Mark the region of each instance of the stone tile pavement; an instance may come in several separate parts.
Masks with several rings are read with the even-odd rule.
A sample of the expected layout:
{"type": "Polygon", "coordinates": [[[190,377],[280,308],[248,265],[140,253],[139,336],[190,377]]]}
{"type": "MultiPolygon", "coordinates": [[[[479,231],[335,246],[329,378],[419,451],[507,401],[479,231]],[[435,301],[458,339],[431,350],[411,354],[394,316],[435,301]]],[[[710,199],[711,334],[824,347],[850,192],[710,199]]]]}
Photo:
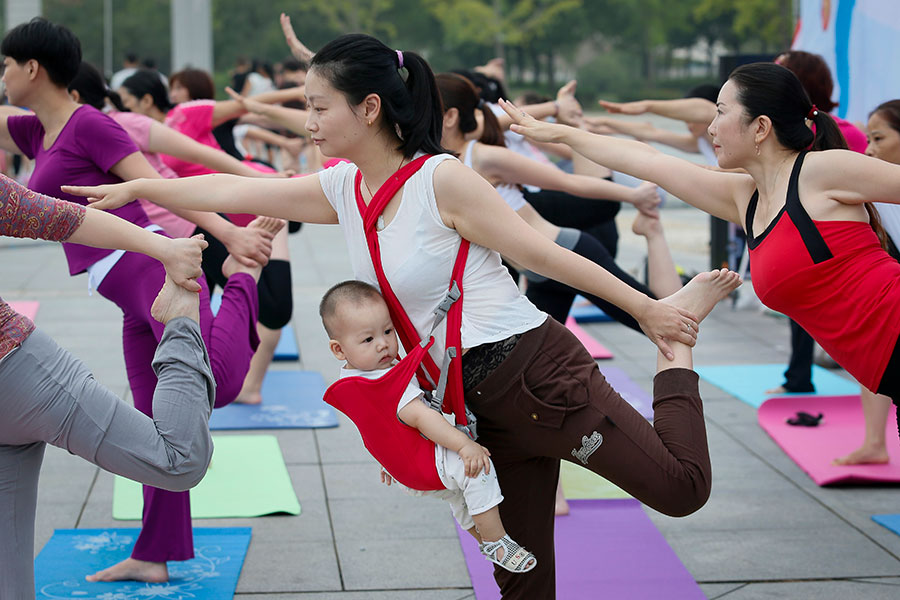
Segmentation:
{"type": "MultiPolygon", "coordinates": [[[[694,515],[676,520],[645,509],[709,598],[744,600],[761,598],[870,599],[900,598],[900,538],[870,521],[871,514],[900,511],[900,489],[893,487],[818,488],[757,426],[754,409],[702,382],[714,475],[713,494],[708,504],[694,515]]],[[[252,526],[253,537],[237,589],[239,600],[461,600],[474,598],[449,511],[441,501],[413,498],[380,485],[377,466],[364,450],[355,429],[343,417],[339,428],[319,430],[279,430],[277,436],[304,512],[300,516],[196,521],[197,526],[252,526]]],[[[86,363],[100,380],[128,400],[117,308],[97,295],[87,296],[85,277],[68,278],[61,250],[48,243],[2,239],[0,243],[0,295],[9,300],[30,299],[42,302],[36,323],[86,363]]],[[[319,296],[333,283],[351,276],[343,242],[337,227],[307,226],[291,239],[296,331],[305,369],[320,371],[330,383],[339,366],[329,353],[316,311],[319,296]]],[[[111,519],[112,476],[81,460],[51,447],[44,462],[37,515],[36,548],[40,550],[55,528],[85,528],[134,525],[111,519]]],[[[785,362],[789,351],[787,322],[749,307],[734,311],[727,300],[704,322],[694,360],[699,364],[785,362]]],[[[691,272],[707,267],[708,218],[674,201],[663,213],[676,261],[691,272]]],[[[655,364],[654,347],[639,335],[616,324],[589,325],[587,329],[616,354],[611,364],[623,369],[648,391],[655,364]]],[[[628,268],[640,266],[643,255],[639,241],[627,230],[633,213],[622,210],[620,262],[628,268]]],[[[273,369],[291,369],[297,365],[279,363],[273,369]]]]}

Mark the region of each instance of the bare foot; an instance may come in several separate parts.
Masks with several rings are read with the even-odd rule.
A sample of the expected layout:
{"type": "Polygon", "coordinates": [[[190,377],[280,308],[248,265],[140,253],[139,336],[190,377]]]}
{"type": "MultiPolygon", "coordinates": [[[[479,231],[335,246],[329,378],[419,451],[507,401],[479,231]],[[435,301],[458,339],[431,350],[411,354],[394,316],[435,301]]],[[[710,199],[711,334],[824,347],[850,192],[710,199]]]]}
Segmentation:
{"type": "Polygon", "coordinates": [[[130,580],[152,583],[164,583],[168,581],[167,563],[148,562],[132,558],[128,558],[113,566],[85,577],[88,582],[104,582],[130,580]]]}
{"type": "Polygon", "coordinates": [[[558,482],[555,501],[555,516],[565,516],[570,514],[570,508],[563,491],[561,482],[558,482]]]}
{"type": "Polygon", "coordinates": [[[890,458],[885,446],[869,447],[864,445],[858,449],[843,457],[836,458],[832,461],[832,465],[842,466],[846,465],[869,464],[885,464],[889,462],[890,458]]]}
{"type": "Polygon", "coordinates": [[[727,269],[721,269],[698,274],[682,288],[673,294],[659,301],[691,312],[698,318],[698,322],[703,320],[717,303],[726,297],[742,283],[740,276],[736,273],[727,269]]]}
{"type": "Polygon", "coordinates": [[[765,393],[771,395],[778,395],[790,393],[782,386],[777,386],[777,387],[765,390],[765,393]]]}
{"type": "MultiPolygon", "coordinates": [[[[230,255],[223,261],[222,272],[225,277],[229,278],[236,273],[246,273],[252,276],[258,282],[262,270],[262,266],[249,267],[241,263],[230,255]]],[[[247,225],[248,228],[255,228],[270,232],[273,236],[281,230],[286,224],[286,220],[270,217],[261,216],[256,218],[247,225]]]]}
{"type": "Polygon", "coordinates": [[[632,230],[634,234],[643,236],[648,238],[655,236],[664,234],[663,226],[659,217],[651,217],[639,211],[638,214],[632,224],[632,230]]]}
{"type": "Polygon", "coordinates": [[[239,404],[256,405],[261,404],[263,399],[261,393],[258,391],[246,391],[248,392],[241,391],[233,402],[239,404]]]}
{"type": "Polygon", "coordinates": [[[151,317],[164,324],[177,317],[187,317],[199,323],[199,293],[189,291],[174,283],[167,275],[164,283],[151,307],[151,317]]]}

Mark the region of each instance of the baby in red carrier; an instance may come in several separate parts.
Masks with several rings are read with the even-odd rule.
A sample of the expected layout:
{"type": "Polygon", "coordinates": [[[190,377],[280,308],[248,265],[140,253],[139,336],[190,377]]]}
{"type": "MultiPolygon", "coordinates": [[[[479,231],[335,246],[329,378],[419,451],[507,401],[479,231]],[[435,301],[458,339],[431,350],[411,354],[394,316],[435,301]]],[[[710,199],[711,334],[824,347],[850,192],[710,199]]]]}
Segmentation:
{"type": "MultiPolygon", "coordinates": [[[[357,426],[368,449],[382,465],[381,480],[390,486],[393,481],[414,495],[430,495],[448,500],[458,523],[479,541],[482,553],[491,561],[512,572],[528,572],[537,564],[536,557],[512,540],[505,532],[498,508],[503,499],[489,451],[453,425],[444,414],[434,409],[426,402],[423,392],[412,379],[411,374],[391,398],[377,398],[376,387],[362,388],[351,404],[386,401],[385,410],[396,411],[397,419],[376,422],[363,412],[344,410],[357,426]],[[406,468],[421,457],[418,465],[423,471],[436,472],[435,485],[417,485],[429,489],[414,489],[391,475],[392,468],[406,468]],[[407,438],[416,446],[425,448],[425,452],[412,452],[397,442],[409,428],[418,431],[417,435],[407,438]]],[[[324,296],[320,305],[320,314],[330,339],[328,346],[337,359],[345,361],[340,378],[352,377],[369,379],[374,386],[390,377],[391,368],[397,364],[399,345],[386,302],[376,288],[364,282],[352,280],[335,285],[324,296]]],[[[326,398],[340,384],[340,380],[326,394],[326,398]]]]}

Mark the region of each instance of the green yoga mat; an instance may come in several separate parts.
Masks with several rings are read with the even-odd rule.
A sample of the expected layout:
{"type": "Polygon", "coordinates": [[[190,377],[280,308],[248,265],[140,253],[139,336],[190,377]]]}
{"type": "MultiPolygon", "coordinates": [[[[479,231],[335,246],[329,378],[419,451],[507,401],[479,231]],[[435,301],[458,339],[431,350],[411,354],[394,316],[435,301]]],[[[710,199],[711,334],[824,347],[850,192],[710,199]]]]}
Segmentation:
{"type": "Polygon", "coordinates": [[[624,499],[631,498],[630,494],[622,490],[617,486],[589,470],[567,461],[561,461],[560,478],[566,499],[624,499]]]}
{"type": "MultiPolygon", "coordinates": [[[[227,518],[254,517],[273,514],[300,515],[301,508],[290,479],[277,439],[268,435],[236,435],[232,436],[214,436],[214,454],[206,476],[191,492],[191,512],[193,518],[227,518]]],[[[113,518],[119,520],[141,520],[143,506],[142,487],[139,483],[117,476],[114,483],[113,506],[113,518]]]]}

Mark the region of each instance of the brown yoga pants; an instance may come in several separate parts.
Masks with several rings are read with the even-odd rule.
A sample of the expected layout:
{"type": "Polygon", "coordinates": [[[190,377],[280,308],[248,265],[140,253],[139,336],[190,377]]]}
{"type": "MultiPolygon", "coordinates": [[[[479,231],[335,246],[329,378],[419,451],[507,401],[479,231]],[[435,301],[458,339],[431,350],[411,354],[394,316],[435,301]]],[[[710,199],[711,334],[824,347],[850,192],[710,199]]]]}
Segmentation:
{"type": "Polygon", "coordinates": [[[524,334],[510,355],[486,379],[466,393],[466,402],[477,418],[478,441],[490,450],[505,500],[499,507],[503,523],[510,536],[537,556],[538,566],[526,574],[512,574],[495,566],[495,578],[505,599],[547,600],[555,598],[554,505],[560,458],[588,467],[658,511],[671,516],[684,516],[697,510],[708,500],[711,484],[711,470],[697,373],[687,369],[671,369],[658,373],[654,381],[653,426],[616,393],[601,374],[593,358],[565,327],[549,318],[543,325],[524,334]]]}

